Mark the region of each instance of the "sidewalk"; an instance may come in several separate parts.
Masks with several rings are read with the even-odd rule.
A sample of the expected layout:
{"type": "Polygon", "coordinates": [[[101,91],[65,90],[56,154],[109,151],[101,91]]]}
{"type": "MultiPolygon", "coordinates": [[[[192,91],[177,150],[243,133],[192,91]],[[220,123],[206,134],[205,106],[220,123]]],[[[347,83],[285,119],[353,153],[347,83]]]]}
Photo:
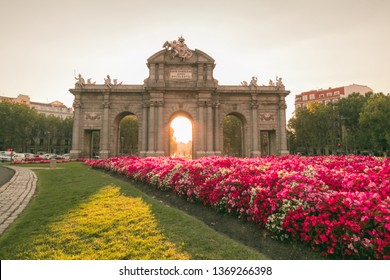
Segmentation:
{"type": "Polygon", "coordinates": [[[15,173],[11,180],[0,187],[0,234],[2,234],[7,227],[13,222],[24,209],[29,202],[32,196],[34,195],[36,187],[37,177],[34,172],[27,168],[14,166],[7,166],[15,171],[15,173]]]}

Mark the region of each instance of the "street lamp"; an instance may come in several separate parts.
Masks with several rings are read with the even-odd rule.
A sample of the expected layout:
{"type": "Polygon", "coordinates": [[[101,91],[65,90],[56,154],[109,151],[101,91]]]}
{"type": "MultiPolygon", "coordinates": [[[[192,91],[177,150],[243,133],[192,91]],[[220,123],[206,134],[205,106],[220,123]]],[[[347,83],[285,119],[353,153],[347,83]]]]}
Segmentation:
{"type": "Polygon", "coordinates": [[[48,153],[50,153],[50,133],[51,132],[47,131],[48,141],[48,153]]]}

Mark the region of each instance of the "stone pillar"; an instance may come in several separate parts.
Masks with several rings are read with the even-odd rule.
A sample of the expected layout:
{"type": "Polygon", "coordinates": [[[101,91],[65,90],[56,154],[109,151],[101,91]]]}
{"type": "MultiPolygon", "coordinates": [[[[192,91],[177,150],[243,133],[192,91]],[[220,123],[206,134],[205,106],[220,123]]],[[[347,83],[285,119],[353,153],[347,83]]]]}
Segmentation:
{"type": "Polygon", "coordinates": [[[164,156],[163,142],[164,138],[164,129],[163,110],[163,101],[158,101],[156,105],[157,105],[157,113],[158,117],[157,124],[157,132],[158,130],[157,137],[157,150],[156,155],[159,156],[164,156]]]}
{"type": "Polygon", "coordinates": [[[258,106],[257,102],[256,97],[252,95],[251,106],[251,120],[252,124],[251,133],[251,139],[252,145],[251,152],[251,156],[254,157],[260,156],[259,145],[258,136],[259,138],[258,123],[258,116],[257,112],[258,106]]]}
{"type": "Polygon", "coordinates": [[[109,105],[110,107],[109,98],[109,92],[105,92],[103,98],[104,96],[103,103],[103,111],[102,128],[102,132],[100,136],[101,137],[100,158],[107,158],[110,156],[109,145],[110,132],[109,129],[109,105]]]}
{"type": "Polygon", "coordinates": [[[220,132],[219,113],[219,104],[217,101],[214,105],[215,115],[215,121],[214,126],[215,130],[214,134],[215,148],[214,146],[215,154],[215,155],[219,155],[218,156],[222,154],[221,152],[220,145],[220,132]]]}
{"type": "Polygon", "coordinates": [[[149,71],[149,78],[151,81],[155,81],[157,78],[155,74],[156,74],[155,71],[155,65],[153,62],[150,66],[149,71]]]}
{"type": "Polygon", "coordinates": [[[72,133],[72,148],[70,152],[70,157],[74,159],[81,157],[80,142],[81,141],[80,134],[80,119],[82,118],[81,113],[81,108],[80,95],[76,93],[75,97],[74,104],[73,102],[74,112],[73,128],[72,133]]]}
{"type": "Polygon", "coordinates": [[[147,156],[155,156],[155,150],[156,152],[155,143],[156,134],[155,113],[155,106],[154,102],[150,102],[149,115],[149,122],[148,126],[149,130],[148,137],[148,145],[147,156]]]}
{"type": "Polygon", "coordinates": [[[286,113],[285,111],[287,107],[284,96],[280,96],[279,105],[279,133],[280,139],[279,144],[280,142],[279,154],[281,155],[285,155],[289,154],[289,152],[287,148],[287,143],[286,124],[286,113]]]}
{"type": "Polygon", "coordinates": [[[211,101],[207,101],[209,102],[206,102],[206,108],[207,118],[206,129],[205,134],[206,132],[206,155],[214,155],[213,142],[214,136],[213,119],[213,110],[211,101]]]}
{"type": "Polygon", "coordinates": [[[147,156],[148,142],[148,110],[149,106],[147,102],[143,102],[142,117],[142,122],[141,141],[141,148],[140,155],[141,157],[145,157],[147,156]]]}
{"type": "Polygon", "coordinates": [[[205,135],[204,110],[205,102],[203,101],[199,101],[198,104],[198,109],[197,128],[198,143],[197,147],[196,156],[198,158],[205,156],[205,135]]]}

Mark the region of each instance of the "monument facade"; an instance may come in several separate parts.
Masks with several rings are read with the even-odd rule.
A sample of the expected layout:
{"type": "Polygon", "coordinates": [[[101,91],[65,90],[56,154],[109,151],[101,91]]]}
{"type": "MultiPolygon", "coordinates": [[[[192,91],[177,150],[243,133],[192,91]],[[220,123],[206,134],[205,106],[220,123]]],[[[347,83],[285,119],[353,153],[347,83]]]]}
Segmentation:
{"type": "Polygon", "coordinates": [[[193,158],[223,154],[223,121],[225,116],[235,115],[242,123],[241,135],[242,139],[242,155],[249,157],[268,155],[287,155],[286,128],[286,105],[285,98],[290,92],[285,89],[281,78],[277,77],[274,83],[271,79],[267,85],[259,85],[256,76],[249,82],[242,82],[238,86],[220,85],[213,75],[215,64],[214,59],[198,49],[192,50],[187,47],[183,38],[163,43],[163,49],[150,57],[147,61],[149,76],[140,85],[126,85],[116,79],[112,80],[108,74],[103,84],[97,84],[90,79],[86,82],[80,74],[76,79],[75,88],[69,90],[74,96],[74,120],[71,158],[97,156],[104,158],[120,155],[120,138],[119,123],[126,115],[136,115],[139,125],[138,154],[142,157],[171,155],[170,146],[170,124],[176,116],[185,116],[191,121],[193,130],[192,149],[193,158]]]}

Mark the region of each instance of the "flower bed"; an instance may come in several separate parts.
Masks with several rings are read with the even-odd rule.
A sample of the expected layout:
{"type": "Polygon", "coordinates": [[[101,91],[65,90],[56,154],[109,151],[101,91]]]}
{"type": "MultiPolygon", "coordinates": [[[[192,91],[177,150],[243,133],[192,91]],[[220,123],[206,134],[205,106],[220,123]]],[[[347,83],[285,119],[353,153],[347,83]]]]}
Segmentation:
{"type": "Polygon", "coordinates": [[[236,214],[240,218],[257,223],[268,230],[273,237],[280,239],[296,239],[308,244],[316,251],[320,251],[323,255],[339,259],[390,259],[390,159],[354,156],[340,157],[308,157],[286,156],[284,157],[240,158],[220,157],[207,157],[190,161],[178,158],[160,157],[147,158],[125,157],[86,161],[88,165],[124,175],[131,179],[147,183],[161,189],[168,189],[190,201],[199,201],[220,211],[236,214]]]}

